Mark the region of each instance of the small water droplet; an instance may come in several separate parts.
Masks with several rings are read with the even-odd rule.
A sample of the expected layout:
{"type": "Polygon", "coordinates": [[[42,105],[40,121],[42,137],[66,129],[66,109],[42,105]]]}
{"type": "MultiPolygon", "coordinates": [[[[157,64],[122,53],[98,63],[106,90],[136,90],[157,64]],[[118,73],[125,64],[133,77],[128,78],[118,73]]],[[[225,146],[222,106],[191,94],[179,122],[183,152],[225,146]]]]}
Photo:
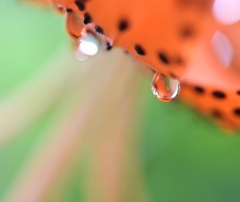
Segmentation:
{"type": "Polygon", "coordinates": [[[89,56],[93,56],[96,55],[99,49],[99,42],[97,38],[93,35],[90,33],[86,33],[81,37],[79,38],[76,51],[75,54],[76,58],[81,61],[86,60],[89,56]]]}
{"type": "Polygon", "coordinates": [[[153,78],[152,83],[152,91],[155,97],[159,100],[163,102],[169,102],[176,98],[180,91],[180,83],[178,80],[172,79],[171,79],[160,73],[156,73],[153,78]]]}

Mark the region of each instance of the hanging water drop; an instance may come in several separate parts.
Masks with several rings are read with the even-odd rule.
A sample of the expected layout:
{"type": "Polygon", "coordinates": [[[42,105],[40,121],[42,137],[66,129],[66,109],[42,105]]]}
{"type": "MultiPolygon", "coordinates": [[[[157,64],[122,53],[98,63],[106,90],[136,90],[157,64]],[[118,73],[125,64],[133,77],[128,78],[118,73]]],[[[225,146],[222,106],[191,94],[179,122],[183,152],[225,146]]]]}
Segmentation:
{"type": "Polygon", "coordinates": [[[79,45],[79,50],[83,53],[89,56],[91,56],[96,55],[98,51],[99,43],[96,37],[89,33],[85,36],[81,37],[79,45]]]}
{"type": "Polygon", "coordinates": [[[78,41],[77,48],[75,54],[76,58],[81,61],[86,60],[89,56],[93,56],[96,55],[99,49],[99,42],[97,38],[93,35],[90,33],[84,33],[86,34],[81,34],[83,35],[78,41]]]}
{"type": "Polygon", "coordinates": [[[171,79],[160,73],[156,73],[153,78],[152,83],[152,91],[155,97],[159,100],[163,102],[169,102],[176,98],[180,91],[180,83],[178,80],[172,79],[171,79]]]}

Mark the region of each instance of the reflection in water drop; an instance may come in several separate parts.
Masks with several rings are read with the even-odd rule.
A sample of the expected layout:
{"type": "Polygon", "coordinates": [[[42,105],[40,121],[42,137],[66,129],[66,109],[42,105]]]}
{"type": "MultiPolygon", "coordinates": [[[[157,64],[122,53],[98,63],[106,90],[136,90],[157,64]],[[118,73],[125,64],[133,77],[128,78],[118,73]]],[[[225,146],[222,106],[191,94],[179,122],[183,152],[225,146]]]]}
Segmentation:
{"type": "Polygon", "coordinates": [[[75,53],[77,59],[81,61],[85,60],[90,56],[96,55],[99,49],[99,43],[97,38],[91,34],[90,33],[86,33],[85,35],[80,38],[78,44],[77,49],[75,53]]]}
{"type": "Polygon", "coordinates": [[[156,73],[153,78],[152,83],[152,91],[155,97],[159,100],[163,102],[169,102],[176,98],[180,91],[180,83],[178,80],[172,79],[171,79],[160,73],[156,73]]]}

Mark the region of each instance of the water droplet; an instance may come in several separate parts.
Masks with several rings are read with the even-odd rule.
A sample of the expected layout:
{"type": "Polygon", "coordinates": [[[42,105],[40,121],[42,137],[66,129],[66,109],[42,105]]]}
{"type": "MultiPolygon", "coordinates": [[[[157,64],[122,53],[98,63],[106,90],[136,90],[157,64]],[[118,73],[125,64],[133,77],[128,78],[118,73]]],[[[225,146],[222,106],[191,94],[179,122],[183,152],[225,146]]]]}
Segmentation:
{"type": "Polygon", "coordinates": [[[86,33],[80,38],[79,38],[76,51],[75,54],[77,59],[81,61],[86,60],[89,56],[93,56],[96,55],[99,49],[99,42],[97,38],[93,35],[90,33],[86,33]]]}
{"type": "Polygon", "coordinates": [[[172,79],[171,79],[160,73],[156,73],[153,78],[152,83],[152,91],[155,97],[159,100],[163,102],[169,102],[176,98],[180,91],[180,83],[178,80],[172,79]]]}
{"type": "Polygon", "coordinates": [[[85,36],[81,37],[79,45],[79,50],[83,53],[89,56],[91,56],[96,55],[98,51],[99,43],[96,37],[89,33],[85,36]]]}

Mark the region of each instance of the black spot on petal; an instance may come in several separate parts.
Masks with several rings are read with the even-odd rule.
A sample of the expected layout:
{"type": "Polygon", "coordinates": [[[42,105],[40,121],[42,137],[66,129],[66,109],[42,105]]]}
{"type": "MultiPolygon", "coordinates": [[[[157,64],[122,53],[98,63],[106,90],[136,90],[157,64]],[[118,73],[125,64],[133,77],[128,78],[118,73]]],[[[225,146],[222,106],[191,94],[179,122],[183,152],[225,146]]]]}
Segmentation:
{"type": "Polygon", "coordinates": [[[135,48],[136,52],[140,55],[145,55],[146,54],[145,51],[140,45],[136,45],[135,48]]]}
{"type": "Polygon", "coordinates": [[[205,89],[199,86],[195,86],[194,89],[194,91],[198,93],[199,94],[204,94],[205,93],[205,89]]]}
{"type": "Polygon", "coordinates": [[[97,26],[94,27],[96,32],[103,35],[104,33],[103,29],[99,26],[95,25],[97,26]]]}
{"type": "Polygon", "coordinates": [[[158,54],[158,56],[160,60],[161,61],[165,64],[169,64],[170,62],[170,61],[166,54],[165,54],[161,52],[161,53],[158,54]]]}
{"type": "Polygon", "coordinates": [[[106,44],[106,50],[110,51],[112,48],[111,44],[108,42],[106,44]]]}
{"type": "Polygon", "coordinates": [[[76,5],[80,11],[84,11],[85,10],[85,6],[84,3],[78,0],[76,1],[75,2],[76,5]]]}
{"type": "Polygon", "coordinates": [[[126,30],[127,28],[128,30],[128,22],[126,20],[122,20],[121,22],[120,20],[120,24],[119,22],[118,28],[121,32],[126,30]]]}
{"type": "Polygon", "coordinates": [[[87,24],[92,22],[92,20],[91,16],[87,13],[85,13],[84,16],[84,24],[87,24]]]}
{"type": "Polygon", "coordinates": [[[216,98],[221,99],[227,98],[226,97],[225,93],[224,93],[220,91],[213,91],[212,95],[216,98]]]}
{"type": "Polygon", "coordinates": [[[69,13],[73,12],[73,10],[69,8],[65,10],[69,13]]]}
{"type": "Polygon", "coordinates": [[[240,108],[236,108],[235,110],[234,108],[234,113],[236,116],[240,116],[240,108]]]}

